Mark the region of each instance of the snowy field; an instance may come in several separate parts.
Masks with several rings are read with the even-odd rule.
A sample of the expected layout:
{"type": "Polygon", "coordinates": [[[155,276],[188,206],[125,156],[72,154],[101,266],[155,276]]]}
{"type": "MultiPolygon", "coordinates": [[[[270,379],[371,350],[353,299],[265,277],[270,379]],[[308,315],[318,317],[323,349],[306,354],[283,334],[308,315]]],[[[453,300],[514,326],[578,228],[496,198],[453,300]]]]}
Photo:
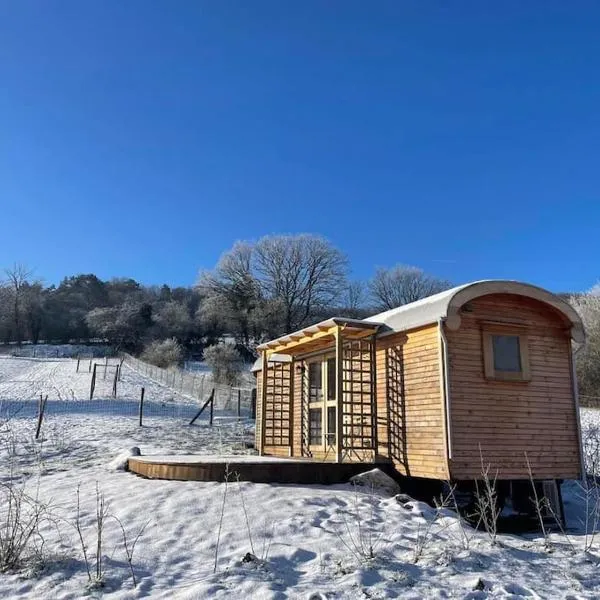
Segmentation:
{"type": "MultiPolygon", "coordinates": [[[[123,454],[136,445],[143,454],[227,454],[251,452],[244,447],[252,428],[242,423],[210,428],[204,419],[192,427],[173,413],[148,418],[140,429],[134,414],[77,411],[89,392],[89,374],[75,373],[75,360],[43,361],[0,358],[0,400],[35,404],[40,392],[56,403],[70,404],[72,411],[52,411],[44,422],[40,441],[35,441],[35,413],[20,412],[0,428],[0,489],[6,498],[6,485],[25,490],[47,507],[34,538],[40,557],[19,571],[0,574],[0,598],[57,599],[85,598],[128,599],[149,597],[166,599],[233,598],[297,598],[319,600],[338,598],[476,599],[493,598],[600,598],[600,544],[583,532],[585,506],[576,482],[563,485],[569,529],[566,533],[551,533],[547,544],[542,535],[499,535],[495,546],[486,534],[462,525],[450,510],[437,512],[425,504],[349,485],[311,486],[237,483],[233,475],[229,483],[148,481],[121,470],[123,454]],[[113,517],[105,519],[102,548],[104,588],[90,589],[81,542],[75,526],[78,488],[80,497],[80,528],[93,574],[96,560],[96,485],[104,497],[108,512],[122,522],[130,545],[142,528],[132,561],[137,587],[133,585],[120,527],[113,517]],[[251,552],[258,560],[242,561],[251,552]]],[[[136,398],[142,384],[158,403],[177,404],[182,400],[171,390],[124,369],[121,404],[136,398]]],[[[583,411],[582,420],[587,426],[600,423],[599,411],[583,411]]],[[[0,533],[6,516],[6,505],[0,508],[0,533]]],[[[106,395],[98,403],[113,401],[106,395]]]]}

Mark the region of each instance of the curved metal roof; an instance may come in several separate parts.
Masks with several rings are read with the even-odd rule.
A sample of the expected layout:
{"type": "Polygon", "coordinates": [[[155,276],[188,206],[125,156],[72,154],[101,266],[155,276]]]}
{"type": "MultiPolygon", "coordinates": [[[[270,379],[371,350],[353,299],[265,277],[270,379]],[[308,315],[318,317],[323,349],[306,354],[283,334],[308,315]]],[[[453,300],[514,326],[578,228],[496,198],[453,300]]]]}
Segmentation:
{"type": "Polygon", "coordinates": [[[515,281],[505,280],[483,280],[459,286],[411,303],[372,316],[364,321],[383,324],[388,331],[402,331],[429,324],[442,319],[450,329],[457,329],[460,325],[460,308],[469,301],[481,296],[500,293],[513,294],[529,297],[550,305],[561,314],[571,325],[571,335],[574,340],[581,343],[585,342],[585,333],[581,319],[577,313],[567,302],[556,295],[542,288],[533,285],[515,281]]]}

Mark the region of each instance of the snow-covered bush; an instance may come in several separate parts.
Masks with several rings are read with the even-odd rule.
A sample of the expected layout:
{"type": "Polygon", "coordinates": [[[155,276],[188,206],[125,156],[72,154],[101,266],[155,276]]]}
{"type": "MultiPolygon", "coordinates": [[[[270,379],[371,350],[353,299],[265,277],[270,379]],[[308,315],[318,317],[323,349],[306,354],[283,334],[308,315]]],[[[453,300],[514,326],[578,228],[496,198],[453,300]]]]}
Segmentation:
{"type": "Polygon", "coordinates": [[[583,428],[582,435],[582,441],[585,467],[587,475],[592,477],[595,480],[600,474],[600,427],[595,424],[589,424],[583,428]]]}
{"type": "Polygon", "coordinates": [[[141,357],[144,361],[154,365],[158,367],[165,368],[176,365],[183,359],[183,351],[181,346],[175,338],[170,338],[165,340],[152,342],[144,351],[141,357]]]}
{"type": "Polygon", "coordinates": [[[237,349],[230,344],[219,344],[207,347],[204,351],[204,357],[205,361],[211,369],[213,376],[214,382],[230,385],[234,385],[238,383],[243,369],[243,361],[241,356],[237,349]]]}

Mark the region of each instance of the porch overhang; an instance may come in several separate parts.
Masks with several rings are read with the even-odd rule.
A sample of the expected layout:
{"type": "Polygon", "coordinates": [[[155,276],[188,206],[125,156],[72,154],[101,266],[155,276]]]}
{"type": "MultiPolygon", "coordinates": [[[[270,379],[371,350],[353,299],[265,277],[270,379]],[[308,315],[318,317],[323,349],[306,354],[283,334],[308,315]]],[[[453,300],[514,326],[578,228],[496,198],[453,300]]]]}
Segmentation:
{"type": "Polygon", "coordinates": [[[269,357],[274,354],[279,354],[295,356],[311,353],[330,347],[335,343],[336,336],[341,334],[344,339],[355,340],[374,335],[382,325],[381,323],[338,317],[334,317],[303,329],[257,346],[257,350],[269,357]]]}

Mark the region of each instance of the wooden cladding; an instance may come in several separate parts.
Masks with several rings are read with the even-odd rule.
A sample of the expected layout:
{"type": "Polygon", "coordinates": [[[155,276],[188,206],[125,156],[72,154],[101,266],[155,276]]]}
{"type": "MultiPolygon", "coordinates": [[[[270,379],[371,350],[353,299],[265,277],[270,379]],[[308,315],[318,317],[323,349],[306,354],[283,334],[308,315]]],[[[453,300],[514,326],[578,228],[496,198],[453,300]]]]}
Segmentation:
{"type": "Polygon", "coordinates": [[[315,336],[319,352],[310,344],[310,354],[296,354],[293,363],[271,363],[258,376],[257,439],[264,454],[310,458],[318,461],[359,462],[389,461],[400,475],[440,479],[480,479],[483,461],[501,479],[527,478],[526,453],[535,478],[577,478],[580,474],[578,420],[574,395],[569,326],[552,305],[524,296],[499,293],[471,299],[460,315],[460,328],[440,331],[438,323],[378,336],[345,332],[342,326],[315,336]]]}
{"type": "Polygon", "coordinates": [[[378,454],[390,458],[398,472],[405,475],[444,479],[449,476],[445,442],[445,417],[440,378],[440,338],[437,323],[432,325],[394,334],[378,339],[376,355],[378,426],[378,454]]]}
{"type": "Polygon", "coordinates": [[[493,471],[497,469],[499,478],[528,478],[526,452],[535,478],[578,478],[580,469],[577,417],[571,371],[571,353],[569,333],[565,328],[563,319],[549,306],[539,301],[510,294],[493,294],[470,301],[470,312],[461,314],[462,322],[459,330],[446,332],[449,348],[449,365],[453,451],[450,475],[458,480],[481,477],[481,453],[485,465],[490,464],[493,471]],[[486,377],[486,358],[485,337],[482,333],[493,332],[515,334],[525,341],[527,349],[528,379],[512,381],[486,377]]]}

